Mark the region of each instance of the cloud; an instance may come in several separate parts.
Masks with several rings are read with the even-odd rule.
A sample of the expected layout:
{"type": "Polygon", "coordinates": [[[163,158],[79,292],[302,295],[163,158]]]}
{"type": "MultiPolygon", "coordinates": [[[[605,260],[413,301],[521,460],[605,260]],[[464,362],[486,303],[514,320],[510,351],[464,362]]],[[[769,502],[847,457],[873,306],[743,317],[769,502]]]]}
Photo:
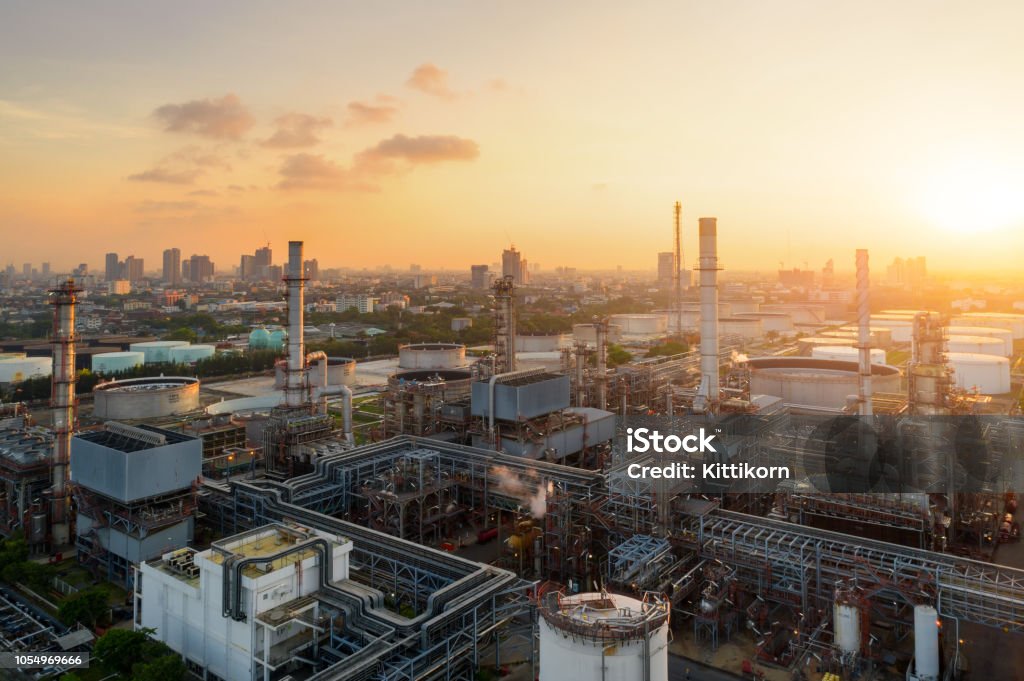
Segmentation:
{"type": "Polygon", "coordinates": [[[384,95],[378,95],[375,103],[352,101],[347,106],[349,116],[345,125],[352,126],[365,124],[388,123],[397,115],[399,109],[395,98],[384,95]]]}
{"type": "Polygon", "coordinates": [[[214,190],[195,190],[188,192],[188,196],[214,197],[220,196],[218,192],[214,190]]]}
{"type": "Polygon", "coordinates": [[[204,150],[196,146],[187,146],[163,158],[152,168],[127,176],[129,181],[184,185],[191,184],[200,176],[211,169],[230,171],[231,167],[230,163],[214,151],[204,150]]]}
{"type": "Polygon", "coordinates": [[[289,113],[274,119],[277,129],[271,137],[261,142],[262,146],[273,148],[297,148],[313,146],[321,140],[317,135],[320,130],[332,126],[333,122],[330,118],[320,117],[299,113],[289,113]]]}
{"type": "Polygon", "coordinates": [[[426,63],[417,67],[406,82],[407,87],[418,90],[426,94],[448,100],[455,100],[459,95],[448,86],[448,72],[430,63],[426,63]]]}
{"type": "Polygon", "coordinates": [[[164,212],[190,210],[194,210],[200,207],[200,204],[194,201],[165,201],[145,200],[135,205],[134,210],[141,213],[164,212]]]}
{"type": "Polygon", "coordinates": [[[282,178],[278,184],[279,189],[329,189],[342,190],[359,188],[359,183],[355,179],[350,171],[323,156],[306,153],[297,153],[286,158],[279,170],[279,174],[282,178]]]}
{"type": "Polygon", "coordinates": [[[240,139],[253,125],[255,121],[236,94],[228,94],[219,99],[208,99],[194,100],[180,104],[166,104],[156,109],[153,114],[163,125],[164,130],[168,132],[186,132],[217,139],[240,139]]]}
{"type": "Polygon", "coordinates": [[[476,159],[479,155],[479,146],[475,141],[450,135],[429,135],[410,137],[399,133],[359,153],[357,157],[357,166],[364,168],[375,168],[381,171],[386,171],[387,167],[381,167],[380,162],[404,161],[412,165],[437,163],[447,161],[466,161],[476,159]]]}

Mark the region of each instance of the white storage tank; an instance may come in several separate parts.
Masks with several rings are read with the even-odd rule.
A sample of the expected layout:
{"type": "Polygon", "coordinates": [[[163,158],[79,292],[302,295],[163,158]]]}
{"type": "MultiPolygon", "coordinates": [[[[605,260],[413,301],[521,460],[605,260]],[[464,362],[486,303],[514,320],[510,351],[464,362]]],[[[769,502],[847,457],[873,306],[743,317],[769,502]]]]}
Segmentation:
{"type": "Polygon", "coordinates": [[[1001,339],[984,336],[956,335],[947,336],[947,351],[954,353],[969,353],[986,354],[1007,357],[1005,344],[1001,339]]]}
{"type": "Polygon", "coordinates": [[[737,335],[748,341],[762,338],[764,334],[764,329],[762,323],[762,319],[757,317],[724,317],[719,319],[718,327],[720,335],[737,335]]]}
{"type": "MultiPolygon", "coordinates": [[[[348,357],[328,357],[327,375],[328,385],[332,386],[343,385],[354,386],[356,378],[356,360],[348,357]]],[[[286,381],[287,360],[279,360],[275,365],[275,389],[284,389],[286,381]]],[[[309,370],[309,384],[315,388],[322,387],[322,375],[315,363],[309,370]]]]}
{"type": "Polygon", "coordinates": [[[449,369],[465,366],[466,362],[465,356],[466,350],[465,345],[450,343],[419,343],[399,346],[399,369],[449,369]]]}
{"type": "Polygon", "coordinates": [[[939,632],[939,622],[936,609],[929,605],[916,605],[914,609],[914,649],[915,653],[911,669],[908,678],[917,681],[939,681],[940,675],[939,632]]]}
{"type": "Polygon", "coordinates": [[[93,391],[94,404],[93,413],[97,418],[108,420],[135,420],[157,418],[190,412],[199,409],[200,384],[198,379],[190,377],[145,377],[111,381],[97,385],[93,391]]]}
{"type": "Polygon", "coordinates": [[[540,681],[598,680],[611,681],[636,681],[643,678],[652,681],[668,681],[668,626],[669,604],[661,598],[649,598],[644,601],[618,594],[590,593],[571,595],[549,593],[544,595],[540,609],[540,681]]]}
{"type": "Polygon", "coordinates": [[[525,334],[521,335],[516,335],[515,344],[515,352],[557,352],[563,347],[571,346],[572,338],[570,334],[530,335],[525,334]]]}
{"type": "MultiPolygon", "coordinates": [[[[573,326],[573,340],[585,343],[591,346],[596,345],[596,328],[591,324],[577,324],[573,326]]],[[[608,324],[607,343],[617,343],[621,340],[622,330],[620,326],[616,324],[608,324]]]]}
{"type": "MultiPolygon", "coordinates": [[[[859,361],[859,349],[852,346],[838,346],[825,345],[811,348],[811,357],[815,358],[841,360],[846,361],[859,361]]],[[[870,351],[870,360],[872,364],[885,364],[886,360],[886,354],[884,350],[873,348],[870,351]]]]}
{"type": "Polygon", "coordinates": [[[890,329],[893,342],[898,343],[908,343],[912,341],[913,327],[913,317],[909,317],[904,315],[890,315],[881,314],[877,315],[871,315],[869,324],[873,327],[877,325],[885,327],[890,329]]]}
{"type": "Polygon", "coordinates": [[[1012,356],[1013,352],[1013,335],[1012,331],[1008,329],[995,327],[975,326],[952,325],[945,328],[948,336],[956,335],[981,336],[1000,339],[1004,344],[1004,356],[1012,356]]]}
{"type": "MultiPolygon", "coordinates": [[[[785,403],[796,409],[803,407],[808,408],[842,409],[846,406],[848,396],[857,394],[859,378],[857,362],[803,357],[760,357],[748,359],[747,366],[750,372],[750,394],[769,395],[782,398],[785,403]]],[[[895,367],[882,364],[871,364],[873,391],[891,393],[900,391],[900,371],[895,367]]]]}
{"type": "Polygon", "coordinates": [[[170,361],[170,352],[172,348],[187,346],[190,344],[186,341],[182,341],[164,340],[165,341],[154,341],[135,343],[130,344],[129,350],[133,352],[142,352],[144,355],[144,360],[146,364],[160,363],[166,363],[170,361]]]}
{"type": "MultiPolygon", "coordinates": [[[[870,336],[871,344],[876,347],[885,348],[889,347],[893,343],[892,331],[887,327],[872,325],[870,327],[870,336]]],[[[859,334],[859,328],[855,325],[849,325],[840,327],[839,331],[845,333],[853,333],[855,337],[859,334]]]]}
{"type": "Polygon", "coordinates": [[[1001,313],[991,312],[985,313],[977,312],[975,313],[967,313],[955,319],[955,323],[959,325],[984,326],[1007,329],[1011,331],[1015,340],[1024,339],[1024,314],[1012,313],[1001,313]]]}
{"type": "Polygon", "coordinates": [[[977,389],[982,394],[994,395],[1007,393],[1011,391],[1010,372],[1010,363],[1008,358],[991,355],[972,353],[947,353],[947,363],[953,370],[955,383],[957,387],[967,390],[977,389]]]}
{"type": "Polygon", "coordinates": [[[215,356],[216,350],[215,345],[205,345],[197,344],[172,348],[169,353],[170,362],[184,364],[192,364],[200,360],[209,358],[215,356]]]}
{"type": "Polygon", "coordinates": [[[52,359],[48,357],[15,357],[6,359],[0,359],[0,384],[19,383],[30,378],[52,376],[52,359]]]}
{"type": "Polygon", "coordinates": [[[833,623],[835,644],[842,653],[852,655],[859,653],[861,646],[861,635],[860,631],[861,621],[859,608],[855,605],[836,601],[834,605],[834,618],[833,623]]]}
{"type": "Polygon", "coordinates": [[[647,336],[664,334],[668,329],[668,319],[666,314],[615,314],[610,316],[610,323],[620,326],[623,336],[647,336]]]}
{"type": "Polygon", "coordinates": [[[789,335],[794,333],[795,329],[792,318],[788,313],[780,312],[734,312],[732,317],[737,318],[753,318],[760,319],[764,333],[773,332],[783,335],[789,335]]]}
{"type": "Polygon", "coordinates": [[[813,349],[817,347],[849,347],[857,341],[849,337],[822,336],[808,336],[798,339],[797,343],[800,356],[812,356],[813,349]]]}
{"type": "Polygon", "coordinates": [[[145,360],[145,356],[143,352],[116,352],[97,354],[92,356],[91,365],[93,373],[100,373],[109,375],[123,372],[144,364],[145,360]]]}

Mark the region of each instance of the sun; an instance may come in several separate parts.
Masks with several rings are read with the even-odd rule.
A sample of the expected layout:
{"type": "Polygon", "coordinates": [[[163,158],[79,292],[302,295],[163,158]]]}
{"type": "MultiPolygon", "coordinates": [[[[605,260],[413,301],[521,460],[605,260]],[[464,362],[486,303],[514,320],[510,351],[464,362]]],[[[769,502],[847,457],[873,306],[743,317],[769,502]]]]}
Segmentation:
{"type": "Polygon", "coordinates": [[[1007,228],[1024,223],[1024,174],[1018,170],[973,162],[963,162],[934,175],[925,182],[919,196],[920,211],[929,224],[959,234],[979,234],[1007,228]]]}

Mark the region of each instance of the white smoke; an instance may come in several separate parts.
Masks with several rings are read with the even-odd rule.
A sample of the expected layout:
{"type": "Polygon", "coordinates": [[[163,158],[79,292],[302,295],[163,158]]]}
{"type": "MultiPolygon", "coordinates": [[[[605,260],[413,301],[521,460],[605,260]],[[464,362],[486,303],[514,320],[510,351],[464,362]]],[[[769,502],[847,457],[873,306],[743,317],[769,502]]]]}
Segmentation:
{"type": "Polygon", "coordinates": [[[526,481],[504,466],[494,466],[491,471],[498,481],[498,491],[508,496],[518,499],[524,507],[529,507],[532,517],[539,519],[545,516],[548,492],[553,489],[552,483],[545,484],[538,480],[535,473],[528,473],[526,481]]]}
{"type": "Polygon", "coordinates": [[[731,359],[733,363],[746,363],[749,359],[748,355],[733,350],[731,353],[731,359]]]}

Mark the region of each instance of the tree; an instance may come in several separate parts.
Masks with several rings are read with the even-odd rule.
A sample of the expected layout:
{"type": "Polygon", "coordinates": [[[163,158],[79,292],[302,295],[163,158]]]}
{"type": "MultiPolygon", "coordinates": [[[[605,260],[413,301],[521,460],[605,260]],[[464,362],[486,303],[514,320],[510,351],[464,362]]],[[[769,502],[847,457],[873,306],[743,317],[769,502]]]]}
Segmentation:
{"type": "Polygon", "coordinates": [[[614,367],[628,363],[632,360],[632,354],[627,351],[617,344],[609,344],[607,348],[607,362],[609,367],[614,367]]]}
{"type": "Polygon", "coordinates": [[[58,611],[58,616],[60,620],[69,625],[80,623],[91,628],[107,615],[110,609],[107,600],[107,594],[103,589],[92,588],[80,592],[66,600],[62,603],[58,611]]]}
{"type": "Polygon", "coordinates": [[[195,331],[187,327],[180,327],[169,333],[164,336],[164,340],[175,340],[186,341],[190,343],[195,343],[197,339],[197,335],[195,331]]]}
{"type": "Polygon", "coordinates": [[[93,654],[100,663],[109,670],[123,674],[128,674],[136,663],[143,659],[143,653],[149,640],[149,636],[154,633],[154,629],[143,629],[136,631],[125,629],[112,628],[96,641],[93,650],[93,654]]]}
{"type": "Polygon", "coordinates": [[[176,654],[172,653],[155,658],[152,662],[135,664],[132,670],[132,681],[182,681],[185,677],[187,670],[182,658],[176,654]]]}
{"type": "Polygon", "coordinates": [[[683,341],[672,339],[651,347],[647,353],[646,357],[671,356],[681,354],[689,351],[689,345],[683,341]]]}

